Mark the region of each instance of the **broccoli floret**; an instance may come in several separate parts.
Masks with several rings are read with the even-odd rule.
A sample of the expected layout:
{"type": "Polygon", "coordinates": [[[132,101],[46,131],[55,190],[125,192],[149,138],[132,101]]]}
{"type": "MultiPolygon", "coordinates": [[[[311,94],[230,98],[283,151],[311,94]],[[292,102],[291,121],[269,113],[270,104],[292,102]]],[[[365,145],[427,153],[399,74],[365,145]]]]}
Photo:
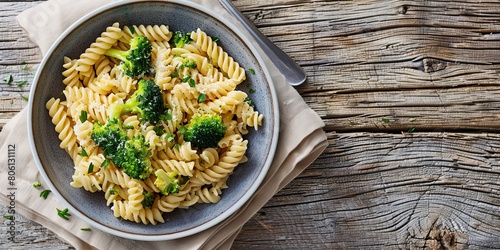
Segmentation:
{"type": "Polygon", "coordinates": [[[104,155],[108,156],[112,158],[117,154],[117,149],[121,147],[121,144],[126,140],[127,136],[126,131],[123,129],[121,121],[117,118],[111,118],[104,125],[99,122],[94,122],[91,134],[91,138],[95,143],[103,149],[104,155]]]}
{"type": "Polygon", "coordinates": [[[184,33],[180,31],[176,31],[173,36],[172,41],[173,41],[173,45],[177,48],[181,48],[185,46],[184,45],[189,43],[191,41],[190,34],[191,33],[188,33],[184,34],[184,33]]]}
{"type": "Polygon", "coordinates": [[[177,172],[176,171],[170,172],[166,172],[162,169],[160,169],[155,172],[156,179],[154,183],[155,186],[159,189],[161,194],[166,195],[176,193],[178,193],[180,189],[181,185],[181,184],[178,178],[179,176],[177,172]]]}
{"type": "Polygon", "coordinates": [[[145,191],[143,192],[144,198],[142,202],[143,207],[152,207],[152,206],[154,202],[155,197],[153,192],[149,192],[145,191]]]}
{"type": "Polygon", "coordinates": [[[149,157],[150,152],[149,147],[145,140],[144,136],[138,135],[120,144],[117,150],[117,154],[112,158],[111,158],[115,164],[122,168],[125,173],[132,178],[136,179],[143,180],[149,177],[153,170],[149,157]]]}
{"type": "Polygon", "coordinates": [[[196,115],[190,120],[186,130],[184,134],[184,140],[190,142],[193,147],[202,148],[206,148],[217,147],[220,140],[224,137],[226,128],[224,126],[220,115],[209,113],[211,114],[196,115]]]}
{"type": "Polygon", "coordinates": [[[150,151],[149,146],[142,135],[136,136],[129,139],[127,136],[127,131],[120,118],[124,103],[117,103],[112,105],[108,109],[108,119],[105,125],[98,122],[94,122],[91,137],[96,144],[103,149],[105,156],[109,157],[117,167],[122,168],[126,174],[135,179],[144,180],[151,174],[152,170],[151,164],[149,158],[150,151]]]}
{"type": "Polygon", "coordinates": [[[138,88],[126,102],[123,106],[123,112],[130,112],[138,115],[144,120],[150,123],[155,124],[161,119],[162,115],[164,115],[166,110],[162,95],[162,92],[158,85],[156,85],[153,81],[141,79],[138,84],[138,88]]]}
{"type": "Polygon", "coordinates": [[[146,37],[142,35],[133,37],[130,41],[130,48],[128,51],[124,51],[112,48],[113,49],[108,49],[105,53],[105,55],[113,57],[121,61],[121,68],[125,74],[133,78],[141,76],[145,74],[149,71],[151,62],[152,46],[146,37]]]}

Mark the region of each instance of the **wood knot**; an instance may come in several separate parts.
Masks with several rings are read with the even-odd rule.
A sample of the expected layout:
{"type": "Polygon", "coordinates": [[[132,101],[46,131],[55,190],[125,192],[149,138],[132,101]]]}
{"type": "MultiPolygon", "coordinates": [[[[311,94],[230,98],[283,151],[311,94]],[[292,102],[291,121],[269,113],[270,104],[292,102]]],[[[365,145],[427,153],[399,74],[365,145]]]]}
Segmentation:
{"type": "Polygon", "coordinates": [[[454,250],[458,249],[457,241],[457,237],[456,237],[454,232],[446,230],[433,229],[429,234],[427,239],[427,245],[429,249],[436,250],[440,250],[445,249],[454,250]]]}
{"type": "Polygon", "coordinates": [[[446,68],[447,67],[447,63],[443,61],[436,59],[430,58],[427,58],[423,59],[424,72],[429,73],[430,73],[442,70],[446,68]]]}
{"type": "Polygon", "coordinates": [[[408,6],[402,5],[404,6],[400,6],[398,9],[398,13],[401,14],[406,14],[408,10],[408,6]]]}

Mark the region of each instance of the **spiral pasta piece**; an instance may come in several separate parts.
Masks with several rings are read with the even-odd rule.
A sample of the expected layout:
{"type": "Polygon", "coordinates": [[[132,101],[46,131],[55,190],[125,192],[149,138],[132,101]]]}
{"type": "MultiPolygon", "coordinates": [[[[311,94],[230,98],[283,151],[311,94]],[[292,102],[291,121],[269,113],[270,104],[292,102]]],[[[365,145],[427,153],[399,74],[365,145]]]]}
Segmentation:
{"type": "Polygon", "coordinates": [[[213,188],[203,188],[196,191],[196,196],[200,197],[199,198],[198,203],[218,203],[221,198],[219,193],[215,187],[211,187],[213,188]]]}
{"type": "Polygon", "coordinates": [[[191,33],[191,39],[199,46],[200,46],[202,51],[206,52],[213,62],[216,67],[218,67],[228,75],[228,77],[234,80],[239,83],[246,79],[246,75],[245,70],[231,57],[219,46],[212,40],[213,39],[200,29],[198,28],[196,31],[191,33]]]}
{"type": "Polygon", "coordinates": [[[72,87],[74,86],[79,87],[83,86],[82,82],[80,81],[79,74],[76,68],[77,68],[77,60],[75,59],[73,60],[68,57],[64,56],[64,62],[63,66],[66,70],[63,71],[62,74],[65,78],[63,79],[63,83],[68,86],[72,87]]]}
{"type": "Polygon", "coordinates": [[[101,191],[101,186],[103,179],[103,175],[99,172],[98,172],[94,174],[86,174],[76,170],[72,177],[73,181],[69,184],[72,186],[76,188],[80,188],[82,187],[87,191],[94,193],[94,192],[101,191]]]}
{"type": "Polygon", "coordinates": [[[122,36],[122,32],[120,28],[118,23],[114,23],[113,25],[107,28],[105,32],[102,33],[100,37],[97,38],[95,42],[91,44],[89,48],[81,55],[77,62],[78,63],[77,70],[80,71],[83,76],[90,76],[91,74],[92,67],[106,51],[111,48],[113,44],[117,42],[122,36]]]}
{"type": "Polygon", "coordinates": [[[170,212],[174,210],[176,208],[180,206],[181,202],[185,200],[185,195],[180,196],[174,195],[166,195],[168,196],[163,196],[159,199],[155,200],[155,202],[154,207],[163,212],[170,212]]]}
{"type": "Polygon", "coordinates": [[[193,162],[189,162],[173,160],[158,160],[152,162],[152,166],[156,169],[163,169],[167,172],[171,172],[175,171],[184,176],[193,176],[193,171],[195,163],[193,162]]]}
{"type": "Polygon", "coordinates": [[[131,178],[120,169],[116,168],[113,164],[102,169],[102,171],[104,176],[104,180],[102,181],[105,181],[113,183],[122,187],[128,188],[131,178]]]}
{"type": "Polygon", "coordinates": [[[70,151],[76,147],[76,136],[74,133],[73,126],[70,119],[69,119],[65,110],[65,107],[61,104],[60,99],[51,98],[46,104],[46,108],[49,110],[49,114],[52,118],[52,122],[55,126],[55,132],[59,133],[58,137],[61,141],[60,146],[62,148],[70,151]]]}
{"type": "Polygon", "coordinates": [[[144,192],[143,186],[142,186],[135,180],[130,180],[128,184],[128,188],[129,187],[127,191],[128,195],[128,204],[127,202],[128,207],[126,210],[127,213],[135,213],[142,209],[143,207],[142,202],[144,199],[143,190],[144,192]]]}
{"type": "Polygon", "coordinates": [[[115,65],[111,70],[110,73],[110,77],[116,78],[117,82],[117,83],[113,92],[118,93],[124,93],[129,94],[135,91],[137,87],[137,80],[130,77],[123,73],[123,72],[119,67],[115,65]]]}
{"type": "Polygon", "coordinates": [[[125,26],[123,30],[123,37],[125,41],[129,41],[133,36],[138,35],[143,35],[148,38],[148,40],[157,42],[168,41],[172,38],[172,32],[170,31],[168,26],[164,25],[142,25],[136,26],[138,25],[132,25],[132,30],[129,26],[125,26]]]}
{"type": "Polygon", "coordinates": [[[159,222],[163,223],[165,222],[160,211],[156,208],[144,208],[138,211],[132,213],[127,210],[131,207],[127,205],[129,201],[115,200],[111,208],[113,212],[115,217],[120,218],[127,220],[145,224],[151,224],[155,225],[159,222]]]}

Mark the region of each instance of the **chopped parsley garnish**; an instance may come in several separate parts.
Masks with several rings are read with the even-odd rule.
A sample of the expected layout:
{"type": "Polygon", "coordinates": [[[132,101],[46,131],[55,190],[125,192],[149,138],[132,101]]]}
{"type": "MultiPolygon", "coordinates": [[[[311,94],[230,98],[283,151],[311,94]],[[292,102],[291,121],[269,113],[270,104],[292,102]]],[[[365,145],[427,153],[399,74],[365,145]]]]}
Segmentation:
{"type": "Polygon", "coordinates": [[[35,182],[34,184],[33,182],[33,187],[36,188],[41,187],[41,183],[39,182],[35,182]]]}
{"type": "Polygon", "coordinates": [[[255,93],[257,91],[254,89],[250,89],[249,92],[251,93],[255,93]]]}
{"type": "Polygon", "coordinates": [[[204,102],[206,99],[206,95],[204,93],[200,93],[200,95],[198,97],[198,102],[204,102]]]}
{"type": "Polygon", "coordinates": [[[25,80],[23,81],[21,81],[16,84],[19,88],[20,87],[24,85],[29,81],[25,80]]]}
{"type": "Polygon", "coordinates": [[[410,133],[414,132],[416,128],[414,127],[412,127],[408,129],[408,133],[410,133]]]}
{"type": "Polygon", "coordinates": [[[109,192],[111,195],[115,195],[119,193],[118,192],[117,190],[112,188],[112,189],[109,190],[109,192]]]}
{"type": "Polygon", "coordinates": [[[251,99],[248,97],[247,96],[244,100],[247,104],[253,108],[255,108],[255,106],[251,99]]]}
{"type": "Polygon", "coordinates": [[[213,42],[218,42],[219,40],[219,38],[214,36],[212,37],[211,38],[213,42]]]}
{"type": "Polygon", "coordinates": [[[58,209],[59,208],[56,208],[58,215],[62,218],[66,220],[69,220],[69,216],[71,216],[71,215],[68,210],[67,208],[66,208],[62,210],[58,209]]]}
{"type": "Polygon", "coordinates": [[[255,74],[255,70],[252,68],[250,68],[246,70],[248,71],[248,72],[252,74],[255,74]]]}
{"type": "Polygon", "coordinates": [[[183,78],[182,81],[182,82],[186,82],[190,85],[189,86],[194,88],[196,84],[195,80],[190,77],[192,76],[187,76],[183,78]]]}
{"type": "Polygon", "coordinates": [[[28,97],[24,96],[21,94],[20,93],[21,98],[22,98],[26,101],[28,101],[28,97]]]}
{"type": "Polygon", "coordinates": [[[91,228],[81,228],[82,231],[91,231],[91,228]]]}
{"type": "Polygon", "coordinates": [[[11,75],[7,76],[4,80],[5,83],[9,85],[13,82],[13,77],[14,76],[11,75]]]}
{"type": "Polygon", "coordinates": [[[106,168],[109,164],[110,166],[110,159],[108,158],[104,158],[106,159],[102,162],[100,167],[102,168],[106,168]]]}
{"type": "Polygon", "coordinates": [[[45,198],[43,199],[47,199],[48,196],[51,192],[51,190],[44,190],[40,193],[40,197],[45,198]]]}
{"type": "Polygon", "coordinates": [[[382,121],[385,123],[391,122],[390,121],[388,118],[384,117],[383,116],[382,121]]]}
{"type": "Polygon", "coordinates": [[[4,215],[3,218],[8,220],[12,220],[13,218],[13,216],[11,215],[4,215]]]}
{"type": "Polygon", "coordinates": [[[86,157],[88,156],[88,154],[84,148],[81,149],[83,150],[79,153],[78,154],[79,156],[86,157]]]}
{"type": "Polygon", "coordinates": [[[92,162],[89,164],[88,170],[88,174],[91,174],[93,171],[94,166],[92,162]]]}
{"type": "Polygon", "coordinates": [[[135,34],[135,30],[133,26],[129,26],[131,27],[128,27],[132,35],[135,34]]]}
{"type": "Polygon", "coordinates": [[[86,121],[87,121],[88,115],[87,117],[87,112],[86,110],[82,110],[79,118],[82,124],[83,123],[86,121]]]}
{"type": "Polygon", "coordinates": [[[191,78],[189,81],[190,88],[191,87],[193,87],[194,89],[195,85],[195,80],[191,78]]]}

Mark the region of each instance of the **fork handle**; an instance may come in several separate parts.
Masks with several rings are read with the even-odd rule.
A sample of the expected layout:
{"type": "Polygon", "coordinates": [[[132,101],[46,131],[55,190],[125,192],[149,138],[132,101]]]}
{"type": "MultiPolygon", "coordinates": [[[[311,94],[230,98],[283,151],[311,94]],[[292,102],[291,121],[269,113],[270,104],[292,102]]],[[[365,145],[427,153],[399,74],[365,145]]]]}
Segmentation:
{"type": "Polygon", "coordinates": [[[292,59],[284,52],[259,31],[256,26],[245,17],[242,14],[232,3],[231,0],[218,0],[223,6],[227,10],[239,21],[240,21],[245,28],[255,40],[264,52],[275,65],[279,71],[283,74],[289,83],[293,86],[297,86],[301,84],[306,81],[306,76],[302,68],[292,59]]]}

